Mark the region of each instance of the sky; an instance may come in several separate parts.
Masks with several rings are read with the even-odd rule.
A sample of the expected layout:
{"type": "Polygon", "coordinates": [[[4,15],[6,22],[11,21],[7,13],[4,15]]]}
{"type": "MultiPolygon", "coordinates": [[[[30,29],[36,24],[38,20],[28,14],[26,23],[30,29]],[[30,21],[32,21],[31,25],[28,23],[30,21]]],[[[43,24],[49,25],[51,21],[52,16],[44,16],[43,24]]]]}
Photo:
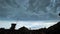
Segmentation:
{"type": "MultiPolygon", "coordinates": [[[[59,12],[60,13],[60,0],[0,0],[0,20],[2,24],[7,24],[8,25],[7,23],[10,23],[11,21],[16,22],[16,21],[22,21],[22,23],[19,22],[20,24],[25,24],[26,22],[28,22],[28,24],[30,24],[31,21],[35,22],[36,21],[36,23],[38,23],[38,24],[41,23],[43,25],[41,21],[43,21],[43,23],[45,24],[45,23],[47,24],[46,22],[48,22],[49,24],[51,23],[52,25],[54,21],[55,23],[60,20],[59,12]],[[2,23],[6,21],[7,23],[2,23]],[[37,22],[38,20],[39,22],[37,22]],[[50,21],[53,21],[53,22],[50,21]]],[[[32,27],[37,27],[38,28],[37,26],[32,26],[32,27]]],[[[48,27],[47,25],[46,25],[48,27]]],[[[32,23],[33,24],[33,23],[32,23]]],[[[0,25],[1,26],[1,25],[0,25]]],[[[29,25],[28,25],[29,26],[29,25]]],[[[45,26],[45,25],[44,26],[45,26]]],[[[6,26],[7,27],[7,26],[6,26]]],[[[43,26],[42,27],[43,27],[43,26]]]]}
{"type": "Polygon", "coordinates": [[[47,28],[57,23],[59,21],[17,21],[19,22],[11,21],[0,21],[0,28],[10,29],[8,28],[10,28],[12,23],[15,23],[16,25],[15,29],[18,29],[24,26],[27,27],[27,28],[32,30],[42,28],[47,28]]]}

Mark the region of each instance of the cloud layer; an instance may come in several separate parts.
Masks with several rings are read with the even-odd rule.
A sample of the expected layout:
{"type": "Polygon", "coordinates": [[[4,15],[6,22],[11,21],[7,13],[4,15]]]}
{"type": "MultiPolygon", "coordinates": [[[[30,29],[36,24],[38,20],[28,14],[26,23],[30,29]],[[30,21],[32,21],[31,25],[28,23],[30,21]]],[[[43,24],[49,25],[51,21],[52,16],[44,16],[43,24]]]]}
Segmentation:
{"type": "Polygon", "coordinates": [[[33,29],[37,29],[46,27],[47,28],[57,23],[57,20],[56,22],[54,21],[47,21],[49,22],[45,21],[26,21],[28,22],[24,21],[18,21],[17,23],[14,21],[0,21],[0,28],[10,29],[8,28],[10,28],[12,23],[16,23],[17,24],[15,29],[18,29],[24,26],[30,29],[30,28],[33,29]]]}
{"type": "Polygon", "coordinates": [[[25,20],[31,21],[38,20],[36,21],[41,20],[60,20],[60,18],[58,14],[60,13],[60,9],[59,11],[60,7],[60,0],[0,0],[0,20],[16,20],[27,21],[25,20]]]}

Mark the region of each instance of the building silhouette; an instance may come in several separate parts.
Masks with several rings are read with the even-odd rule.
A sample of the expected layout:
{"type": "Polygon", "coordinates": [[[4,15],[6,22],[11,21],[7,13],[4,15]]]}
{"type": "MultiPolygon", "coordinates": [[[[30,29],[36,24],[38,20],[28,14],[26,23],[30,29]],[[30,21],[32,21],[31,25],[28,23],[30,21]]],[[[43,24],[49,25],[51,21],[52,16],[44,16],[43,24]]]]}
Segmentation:
{"type": "Polygon", "coordinates": [[[14,30],[15,30],[15,28],[16,24],[12,23],[14,24],[11,24],[11,28],[9,29],[14,30]]]}

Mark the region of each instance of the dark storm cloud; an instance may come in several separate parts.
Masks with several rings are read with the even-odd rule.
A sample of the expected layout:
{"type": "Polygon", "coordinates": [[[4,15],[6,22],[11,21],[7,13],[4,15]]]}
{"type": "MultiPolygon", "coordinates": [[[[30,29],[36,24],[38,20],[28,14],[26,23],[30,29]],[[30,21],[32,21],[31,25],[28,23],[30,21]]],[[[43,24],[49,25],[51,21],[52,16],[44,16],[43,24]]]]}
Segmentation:
{"type": "Polygon", "coordinates": [[[60,17],[57,15],[60,13],[60,9],[59,11],[60,7],[59,4],[60,6],[60,1],[58,0],[0,0],[0,20],[4,19],[3,20],[9,19],[7,20],[18,20],[16,19],[21,20],[56,20],[60,19],[60,17]]]}

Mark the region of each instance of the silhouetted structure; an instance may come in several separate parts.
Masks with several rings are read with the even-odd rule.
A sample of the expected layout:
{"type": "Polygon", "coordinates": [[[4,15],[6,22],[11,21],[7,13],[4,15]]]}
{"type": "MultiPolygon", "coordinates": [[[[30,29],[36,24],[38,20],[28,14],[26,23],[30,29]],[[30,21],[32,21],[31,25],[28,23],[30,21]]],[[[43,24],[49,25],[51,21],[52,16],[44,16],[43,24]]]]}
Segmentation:
{"type": "Polygon", "coordinates": [[[9,29],[14,30],[15,30],[15,28],[16,24],[11,24],[11,28],[9,29]]]}
{"type": "Polygon", "coordinates": [[[0,34],[60,34],[60,22],[58,22],[58,23],[48,28],[43,28],[35,30],[30,30],[24,26],[20,28],[17,30],[15,30],[15,28],[16,24],[11,24],[11,28],[9,29],[0,28],[0,34]]]}
{"type": "Polygon", "coordinates": [[[28,28],[27,28],[24,26],[18,29],[19,30],[24,31],[28,31],[28,28]]]}
{"type": "Polygon", "coordinates": [[[58,22],[58,23],[48,28],[48,34],[60,34],[60,22],[58,22]]]}

